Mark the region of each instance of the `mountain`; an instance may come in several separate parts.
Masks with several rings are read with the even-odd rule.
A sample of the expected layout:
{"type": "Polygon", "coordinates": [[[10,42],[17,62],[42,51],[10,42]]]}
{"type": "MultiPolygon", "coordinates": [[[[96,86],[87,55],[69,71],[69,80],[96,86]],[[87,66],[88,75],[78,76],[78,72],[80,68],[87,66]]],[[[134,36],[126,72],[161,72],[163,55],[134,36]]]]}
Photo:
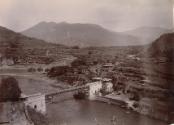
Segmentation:
{"type": "Polygon", "coordinates": [[[117,46],[134,45],[138,44],[138,41],[136,37],[133,37],[129,35],[123,35],[125,34],[110,31],[98,25],[94,24],[84,24],[76,23],[72,24],[64,22],[60,23],[50,22],[42,22],[22,32],[22,34],[26,35],[27,36],[33,37],[47,41],[52,43],[65,44],[63,45],[73,46],[77,45],[81,47],[98,46],[117,46]]]}
{"type": "Polygon", "coordinates": [[[48,43],[42,40],[40,40],[38,39],[25,36],[19,33],[17,33],[4,27],[1,27],[0,25],[0,47],[8,46],[10,44],[17,43],[22,45],[24,49],[25,48],[34,48],[32,49],[36,48],[51,47],[57,46],[64,47],[66,46],[61,45],[57,45],[48,43]]]}
{"type": "Polygon", "coordinates": [[[169,60],[173,59],[171,60],[173,60],[174,56],[174,33],[169,33],[161,35],[158,39],[151,44],[150,45],[149,49],[148,50],[149,55],[153,56],[154,57],[164,57],[168,59],[169,60]]]}
{"type": "Polygon", "coordinates": [[[168,29],[157,27],[142,27],[132,30],[130,30],[123,33],[137,37],[140,41],[140,42],[143,46],[143,44],[148,44],[154,41],[158,38],[163,34],[165,33],[169,33],[173,31],[168,29]]]}
{"type": "MultiPolygon", "coordinates": [[[[57,58],[49,56],[50,57],[46,56],[48,50],[53,56],[55,55],[59,52],[62,52],[62,48],[63,49],[69,48],[68,47],[61,45],[49,43],[45,42],[45,41],[34,38],[31,38],[15,32],[0,26],[0,65],[1,65],[2,58],[1,57],[13,59],[14,62],[17,63],[32,63],[37,62],[41,63],[46,62],[51,62],[52,60],[56,60],[57,58]]],[[[65,55],[63,52],[61,57],[65,55]]]]}

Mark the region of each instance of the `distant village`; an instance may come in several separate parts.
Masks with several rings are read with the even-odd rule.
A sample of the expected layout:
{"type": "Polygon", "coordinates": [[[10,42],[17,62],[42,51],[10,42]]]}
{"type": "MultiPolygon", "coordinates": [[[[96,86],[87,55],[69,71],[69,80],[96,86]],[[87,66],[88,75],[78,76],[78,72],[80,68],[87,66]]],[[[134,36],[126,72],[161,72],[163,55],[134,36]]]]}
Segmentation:
{"type": "MultiPolygon", "coordinates": [[[[48,66],[48,64],[43,65],[39,65],[33,66],[31,64],[27,70],[30,73],[38,73],[45,74],[47,78],[53,79],[55,78],[71,88],[75,88],[67,91],[74,91],[74,97],[77,99],[86,98],[86,97],[90,100],[96,100],[106,102],[106,103],[119,105],[121,107],[125,107],[129,110],[133,110],[142,114],[167,121],[170,119],[164,112],[168,112],[166,106],[165,102],[160,101],[155,98],[165,98],[164,94],[166,90],[153,85],[149,86],[150,80],[145,76],[149,75],[139,69],[139,64],[143,63],[143,59],[135,54],[129,54],[123,59],[119,57],[113,57],[111,58],[106,56],[103,58],[98,57],[90,51],[86,55],[78,56],[68,63],[66,64],[67,60],[62,61],[58,66],[48,66]],[[82,86],[85,86],[79,89],[77,89],[82,86]],[[153,106],[157,104],[156,108],[153,106]]],[[[42,114],[46,114],[46,104],[48,100],[53,100],[54,96],[50,96],[45,93],[37,93],[32,95],[28,95],[22,94],[21,97],[24,103],[24,107],[29,107],[42,114]]],[[[10,67],[16,65],[13,58],[6,58],[0,54],[0,67],[10,67]]],[[[13,109],[17,105],[12,106],[11,103],[7,102],[8,107],[1,106],[5,108],[9,110],[13,109]]],[[[25,110],[24,119],[29,118],[27,111],[25,110]]],[[[50,53],[49,51],[45,51],[45,57],[49,57],[50,53]]],[[[60,92],[49,94],[58,96],[60,92]]],[[[23,125],[28,125],[28,122],[20,124],[23,125]]],[[[8,111],[3,113],[4,115],[12,111],[8,111]]],[[[21,107],[20,104],[16,107],[21,107]]],[[[20,119],[21,123],[24,120],[20,119]]],[[[13,121],[7,121],[12,123],[13,121]]],[[[30,119],[25,121],[31,121],[30,119]]]]}

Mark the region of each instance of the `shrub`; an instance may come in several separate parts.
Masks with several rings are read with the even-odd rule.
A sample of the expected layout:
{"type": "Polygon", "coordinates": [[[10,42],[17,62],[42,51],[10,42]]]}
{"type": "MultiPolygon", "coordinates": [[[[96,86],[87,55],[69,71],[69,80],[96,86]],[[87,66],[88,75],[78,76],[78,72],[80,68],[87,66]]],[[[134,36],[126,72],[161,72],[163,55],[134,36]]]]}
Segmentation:
{"type": "Polygon", "coordinates": [[[40,67],[38,68],[37,69],[38,72],[42,72],[43,70],[44,69],[40,67]]]}
{"type": "Polygon", "coordinates": [[[63,75],[67,73],[70,69],[70,67],[66,66],[55,66],[57,67],[53,67],[48,71],[47,75],[50,77],[55,77],[63,75]]]}
{"type": "Polygon", "coordinates": [[[87,64],[86,63],[84,59],[77,59],[75,60],[71,63],[72,68],[73,67],[83,66],[87,64]]]}
{"type": "Polygon", "coordinates": [[[36,69],[34,68],[30,68],[29,67],[28,72],[36,72],[36,69]]]}

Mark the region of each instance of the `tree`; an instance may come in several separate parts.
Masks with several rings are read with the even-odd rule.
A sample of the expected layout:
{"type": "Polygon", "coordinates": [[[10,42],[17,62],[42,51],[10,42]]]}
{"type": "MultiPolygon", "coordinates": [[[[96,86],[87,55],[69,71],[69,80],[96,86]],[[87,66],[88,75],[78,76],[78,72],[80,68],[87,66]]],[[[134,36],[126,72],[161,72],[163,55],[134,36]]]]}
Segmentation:
{"type": "Polygon", "coordinates": [[[4,78],[1,80],[0,89],[0,102],[14,101],[18,101],[21,95],[21,90],[18,84],[18,82],[15,78],[11,77],[6,77],[8,78],[4,78]]]}
{"type": "Polygon", "coordinates": [[[86,66],[86,60],[83,58],[78,59],[74,60],[71,64],[72,67],[85,66],[86,66]]]}
{"type": "Polygon", "coordinates": [[[70,67],[66,66],[55,66],[57,67],[53,67],[48,71],[47,76],[51,77],[55,77],[59,76],[64,75],[69,71],[72,70],[70,67]]]}

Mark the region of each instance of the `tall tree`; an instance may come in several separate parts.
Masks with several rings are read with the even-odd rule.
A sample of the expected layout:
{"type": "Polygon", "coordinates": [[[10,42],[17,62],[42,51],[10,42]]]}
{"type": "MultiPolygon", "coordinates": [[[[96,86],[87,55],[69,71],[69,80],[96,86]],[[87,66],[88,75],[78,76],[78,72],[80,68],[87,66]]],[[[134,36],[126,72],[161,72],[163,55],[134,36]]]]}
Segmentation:
{"type": "Polygon", "coordinates": [[[0,89],[0,102],[14,101],[18,101],[20,97],[21,93],[21,90],[18,84],[18,82],[15,78],[11,77],[6,77],[8,78],[4,78],[1,80],[0,89]]]}

